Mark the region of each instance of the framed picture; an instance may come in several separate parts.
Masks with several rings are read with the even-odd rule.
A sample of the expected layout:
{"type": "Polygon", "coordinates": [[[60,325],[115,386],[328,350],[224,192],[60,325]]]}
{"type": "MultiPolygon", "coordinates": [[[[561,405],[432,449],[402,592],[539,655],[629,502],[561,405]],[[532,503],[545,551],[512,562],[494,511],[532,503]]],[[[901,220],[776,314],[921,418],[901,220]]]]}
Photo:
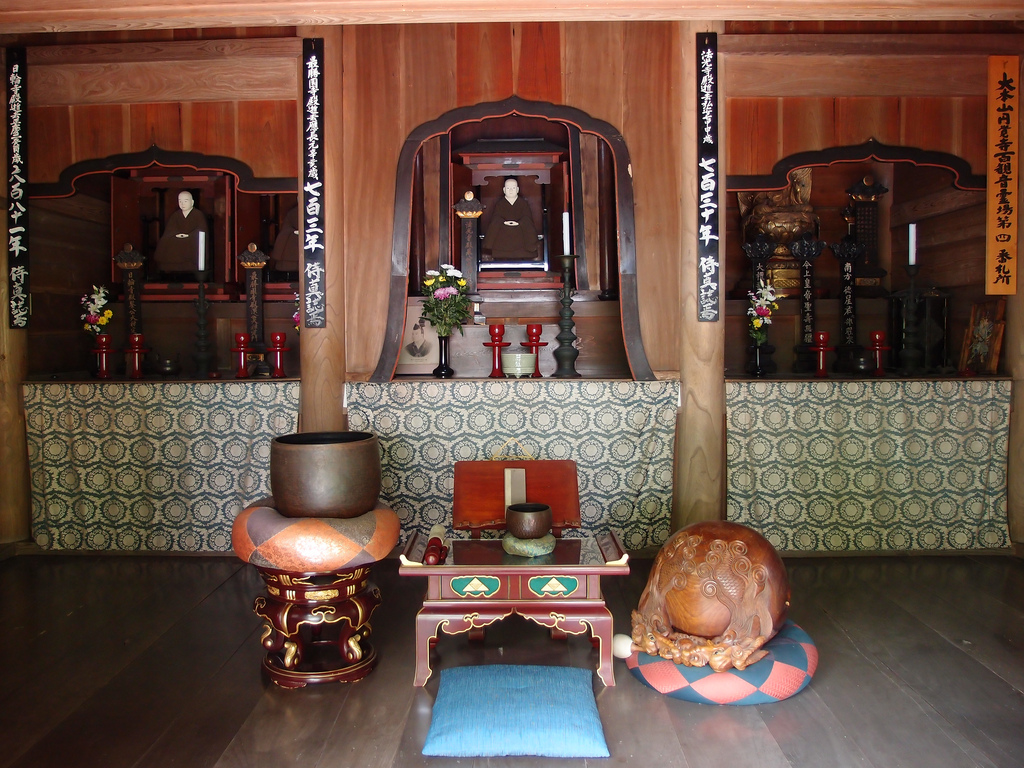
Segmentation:
{"type": "Polygon", "coordinates": [[[438,339],[435,329],[426,319],[421,317],[421,303],[410,300],[407,306],[405,325],[401,347],[395,374],[430,374],[438,364],[438,339]]]}
{"type": "Polygon", "coordinates": [[[972,373],[993,374],[997,372],[1005,321],[1005,297],[973,303],[969,325],[966,330],[960,359],[959,370],[963,373],[972,373]]]}

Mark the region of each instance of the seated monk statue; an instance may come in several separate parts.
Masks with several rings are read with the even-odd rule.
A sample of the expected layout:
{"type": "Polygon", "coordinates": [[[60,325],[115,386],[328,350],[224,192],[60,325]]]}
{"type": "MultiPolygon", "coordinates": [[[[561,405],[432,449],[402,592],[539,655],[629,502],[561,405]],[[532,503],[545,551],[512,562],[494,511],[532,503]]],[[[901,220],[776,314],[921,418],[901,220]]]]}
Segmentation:
{"type": "MultiPolygon", "coordinates": [[[[208,223],[204,213],[194,207],[194,200],[190,191],[182,190],[178,195],[178,208],[168,218],[154,254],[154,267],[161,273],[195,272],[199,267],[198,250],[199,246],[197,232],[208,233],[208,223]]],[[[210,260],[206,257],[205,262],[206,269],[211,268],[210,260]]],[[[209,242],[205,246],[209,250],[209,242]]]]}
{"type": "Polygon", "coordinates": [[[738,192],[737,196],[745,242],[753,242],[760,233],[770,241],[777,244],[787,244],[809,233],[817,234],[818,218],[809,202],[811,191],[811,167],[797,168],[789,174],[789,185],[783,189],[761,192],[738,192]]]}
{"type": "Polygon", "coordinates": [[[519,196],[519,184],[513,176],[505,180],[503,187],[504,196],[495,203],[482,245],[484,262],[528,262],[541,261],[542,257],[538,250],[537,233],[527,201],[519,196]]]}
{"type": "Polygon", "coordinates": [[[275,240],[271,256],[273,269],[281,272],[296,273],[300,272],[299,263],[299,243],[298,208],[294,207],[286,213],[280,230],[275,240]]]}

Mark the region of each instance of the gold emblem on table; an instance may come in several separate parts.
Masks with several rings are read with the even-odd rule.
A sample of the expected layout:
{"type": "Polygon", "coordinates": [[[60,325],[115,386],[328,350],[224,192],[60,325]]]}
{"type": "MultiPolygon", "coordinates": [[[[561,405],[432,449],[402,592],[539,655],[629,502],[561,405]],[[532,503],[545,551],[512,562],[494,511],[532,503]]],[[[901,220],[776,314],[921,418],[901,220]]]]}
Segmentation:
{"type": "Polygon", "coordinates": [[[579,588],[579,580],[574,577],[562,575],[557,576],[536,576],[528,579],[528,588],[534,594],[540,597],[564,597],[571,594],[579,588]]]}
{"type": "Polygon", "coordinates": [[[500,579],[494,576],[480,575],[451,578],[450,584],[452,591],[460,597],[489,597],[493,595],[499,590],[501,583],[500,579]]]}

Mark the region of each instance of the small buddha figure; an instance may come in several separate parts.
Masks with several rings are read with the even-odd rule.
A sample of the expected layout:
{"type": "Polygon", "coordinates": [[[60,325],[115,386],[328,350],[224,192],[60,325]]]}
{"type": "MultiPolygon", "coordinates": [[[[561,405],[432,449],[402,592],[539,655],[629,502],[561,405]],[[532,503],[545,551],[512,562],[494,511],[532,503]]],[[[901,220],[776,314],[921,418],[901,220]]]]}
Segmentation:
{"type": "MultiPolygon", "coordinates": [[[[178,208],[168,218],[154,254],[154,266],[160,273],[171,273],[194,272],[200,268],[199,250],[200,246],[199,232],[203,232],[208,240],[208,225],[206,217],[202,211],[195,208],[193,196],[187,189],[178,193],[178,208]]],[[[211,266],[204,252],[202,266],[206,270],[211,266]]],[[[203,246],[208,249],[209,243],[203,246]]]]}
{"type": "Polygon", "coordinates": [[[484,262],[526,262],[541,261],[541,256],[538,252],[537,232],[527,201],[519,196],[519,183],[513,176],[505,179],[503,187],[503,196],[495,204],[482,246],[484,262]]]}

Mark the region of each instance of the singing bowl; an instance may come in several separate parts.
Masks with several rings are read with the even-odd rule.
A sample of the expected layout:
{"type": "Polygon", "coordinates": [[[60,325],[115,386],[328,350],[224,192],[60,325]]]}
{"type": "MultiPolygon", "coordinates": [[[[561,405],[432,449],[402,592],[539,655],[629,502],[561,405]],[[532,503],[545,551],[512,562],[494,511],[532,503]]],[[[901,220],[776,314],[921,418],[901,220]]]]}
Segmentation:
{"type": "Polygon", "coordinates": [[[299,433],[279,436],[272,441],[270,461],[271,489],[279,514],[289,517],[314,517],[353,518],[374,509],[381,489],[381,464],[379,442],[376,435],[364,432],[338,432],[299,433]]]}
{"type": "Polygon", "coordinates": [[[518,539],[533,539],[542,537],[550,531],[552,520],[552,512],[549,505],[538,503],[521,503],[509,505],[506,509],[505,518],[507,532],[518,539]]]}

